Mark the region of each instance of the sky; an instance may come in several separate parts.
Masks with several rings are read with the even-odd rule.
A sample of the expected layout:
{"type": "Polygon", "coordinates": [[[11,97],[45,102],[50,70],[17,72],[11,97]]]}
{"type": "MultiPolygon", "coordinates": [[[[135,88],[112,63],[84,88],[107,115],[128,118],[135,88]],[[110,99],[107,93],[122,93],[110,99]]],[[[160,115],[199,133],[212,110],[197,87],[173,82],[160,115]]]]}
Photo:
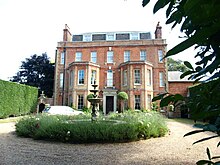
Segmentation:
{"type": "MultiPolygon", "coordinates": [[[[52,61],[54,61],[57,42],[62,41],[64,25],[67,24],[70,28],[71,33],[74,34],[90,32],[132,31],[142,31],[151,32],[152,38],[154,36],[155,27],[159,21],[162,28],[163,39],[166,39],[167,43],[167,51],[183,40],[178,37],[184,35],[179,32],[179,27],[171,30],[171,26],[165,24],[166,18],[164,9],[153,15],[153,7],[155,2],[151,2],[147,7],[142,7],[142,0],[52,0],[0,0],[0,79],[4,80],[8,80],[18,72],[21,65],[21,62],[35,54],[40,55],[46,52],[52,61]]],[[[192,53],[192,49],[191,49],[173,57],[174,59],[187,60],[193,63],[195,60],[192,53]]]]}

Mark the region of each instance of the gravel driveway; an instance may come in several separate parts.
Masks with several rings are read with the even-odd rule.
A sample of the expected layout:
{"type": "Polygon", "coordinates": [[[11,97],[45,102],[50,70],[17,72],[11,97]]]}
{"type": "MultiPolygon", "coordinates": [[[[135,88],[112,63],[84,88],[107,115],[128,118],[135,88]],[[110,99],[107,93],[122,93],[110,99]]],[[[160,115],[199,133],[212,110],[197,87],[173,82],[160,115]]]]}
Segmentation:
{"type": "Polygon", "coordinates": [[[170,134],[164,137],[127,143],[105,144],[71,144],[56,142],[42,141],[38,141],[28,138],[17,137],[14,132],[14,123],[8,123],[0,124],[0,165],[53,165],[69,165],[73,164],[80,165],[135,165],[133,164],[142,165],[187,165],[194,164],[201,159],[207,159],[206,152],[207,145],[215,155],[220,155],[218,148],[216,146],[219,140],[220,139],[214,139],[194,145],[191,144],[200,138],[209,136],[212,133],[203,133],[183,138],[184,134],[194,129],[191,125],[168,121],[168,125],[170,129],[170,134]]]}

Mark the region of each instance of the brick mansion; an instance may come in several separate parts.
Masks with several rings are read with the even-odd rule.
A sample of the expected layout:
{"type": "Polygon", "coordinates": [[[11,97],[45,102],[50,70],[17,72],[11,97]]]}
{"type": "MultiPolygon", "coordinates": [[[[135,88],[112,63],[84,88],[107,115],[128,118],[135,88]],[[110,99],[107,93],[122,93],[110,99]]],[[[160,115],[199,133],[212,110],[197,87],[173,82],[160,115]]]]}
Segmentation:
{"type": "Polygon", "coordinates": [[[104,114],[117,111],[118,104],[117,95],[118,92],[123,91],[128,94],[128,99],[126,102],[126,107],[133,109],[151,109],[151,99],[158,94],[168,90],[168,78],[166,62],[163,58],[166,52],[167,43],[165,39],[162,39],[162,30],[160,25],[158,24],[155,30],[154,38],[153,39],[150,32],[140,31],[112,32],[87,33],[79,34],[72,34],[69,27],[66,24],[63,33],[63,41],[58,42],[56,54],[55,71],[54,96],[54,105],[69,105],[79,109],[90,106],[90,104],[87,100],[87,96],[93,88],[91,85],[96,82],[99,90],[99,96],[103,98],[102,105],[104,114]]]}

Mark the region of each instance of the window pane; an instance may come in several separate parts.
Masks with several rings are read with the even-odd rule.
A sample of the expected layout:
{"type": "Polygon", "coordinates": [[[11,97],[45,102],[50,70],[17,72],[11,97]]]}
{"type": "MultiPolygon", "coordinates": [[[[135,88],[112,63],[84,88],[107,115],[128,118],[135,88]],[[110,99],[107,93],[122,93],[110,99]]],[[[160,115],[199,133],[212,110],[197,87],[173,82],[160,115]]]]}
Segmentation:
{"type": "Polygon", "coordinates": [[[124,62],[130,61],[130,51],[125,51],[124,54],[124,62]]]}
{"type": "Polygon", "coordinates": [[[94,83],[96,80],[96,70],[92,70],[91,80],[91,84],[96,84],[94,83]]]}
{"type": "Polygon", "coordinates": [[[148,109],[151,109],[151,95],[148,94],[148,109]]]}
{"type": "Polygon", "coordinates": [[[159,77],[160,81],[159,79],[160,83],[160,87],[164,87],[165,83],[164,85],[164,76],[163,72],[161,72],[159,73],[159,77]]]}
{"type": "Polygon", "coordinates": [[[139,109],[140,110],[141,109],[140,102],[140,95],[135,95],[135,109],[139,109]]]}
{"type": "Polygon", "coordinates": [[[92,39],[91,34],[84,34],[83,37],[83,41],[91,41],[92,39]]]}
{"type": "Polygon", "coordinates": [[[146,61],[146,51],[145,50],[141,50],[140,53],[140,60],[142,60],[146,61]]]}
{"type": "Polygon", "coordinates": [[[147,85],[150,86],[151,84],[151,70],[149,69],[147,69],[147,85]]]}
{"type": "Polygon", "coordinates": [[[113,63],[113,51],[108,51],[107,54],[107,63],[113,63]]]}
{"type": "Polygon", "coordinates": [[[140,74],[140,70],[135,69],[134,72],[134,76],[135,80],[134,83],[136,84],[140,84],[141,83],[140,74]]]}
{"type": "Polygon", "coordinates": [[[65,55],[63,51],[61,54],[61,59],[60,64],[64,64],[64,56],[65,58],[64,54],[65,55]]]}
{"type": "Polygon", "coordinates": [[[113,87],[113,74],[112,70],[108,70],[107,75],[107,87],[113,87]]]}
{"type": "Polygon", "coordinates": [[[69,95],[69,106],[72,107],[73,105],[73,100],[72,95],[69,95]]]}
{"type": "Polygon", "coordinates": [[[91,62],[96,63],[97,61],[97,52],[91,52],[91,62]]]}
{"type": "Polygon", "coordinates": [[[139,38],[139,33],[131,33],[130,35],[130,39],[133,40],[138,40],[139,38]]]}
{"type": "Polygon", "coordinates": [[[127,85],[127,70],[124,70],[123,74],[124,82],[123,80],[124,83],[122,84],[127,85]]]}
{"type": "Polygon", "coordinates": [[[75,61],[81,61],[82,59],[82,53],[80,52],[76,52],[76,57],[75,61]]]}
{"type": "Polygon", "coordinates": [[[84,70],[79,70],[78,73],[78,84],[84,84],[84,70]]]}
{"type": "Polygon", "coordinates": [[[84,99],[83,101],[83,95],[78,95],[78,108],[79,110],[83,109],[83,105],[84,107],[83,103],[84,99]]]}
{"type": "Polygon", "coordinates": [[[106,36],[106,40],[115,40],[115,38],[114,34],[107,34],[106,36]]]}
{"type": "Polygon", "coordinates": [[[74,71],[71,71],[70,74],[70,82],[69,83],[70,87],[73,86],[74,82],[73,84],[74,78],[74,71]]]}
{"type": "Polygon", "coordinates": [[[159,62],[163,62],[163,51],[162,50],[158,50],[158,56],[159,62]]]}
{"type": "Polygon", "coordinates": [[[63,73],[60,73],[60,88],[64,87],[63,86],[63,73]]]}

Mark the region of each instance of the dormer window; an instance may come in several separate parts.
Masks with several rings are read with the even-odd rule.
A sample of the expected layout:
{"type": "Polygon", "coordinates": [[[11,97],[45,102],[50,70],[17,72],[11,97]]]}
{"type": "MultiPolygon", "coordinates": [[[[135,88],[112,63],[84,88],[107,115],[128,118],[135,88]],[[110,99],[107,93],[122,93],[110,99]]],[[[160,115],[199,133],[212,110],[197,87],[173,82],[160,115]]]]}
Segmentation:
{"type": "Polygon", "coordinates": [[[130,40],[138,40],[139,38],[139,33],[130,33],[130,40]]]}
{"type": "Polygon", "coordinates": [[[92,41],[92,35],[90,34],[84,34],[83,37],[83,41],[92,41]]]}
{"type": "Polygon", "coordinates": [[[112,34],[106,34],[106,40],[109,41],[115,40],[115,37],[114,33],[110,33],[112,34]]]}

